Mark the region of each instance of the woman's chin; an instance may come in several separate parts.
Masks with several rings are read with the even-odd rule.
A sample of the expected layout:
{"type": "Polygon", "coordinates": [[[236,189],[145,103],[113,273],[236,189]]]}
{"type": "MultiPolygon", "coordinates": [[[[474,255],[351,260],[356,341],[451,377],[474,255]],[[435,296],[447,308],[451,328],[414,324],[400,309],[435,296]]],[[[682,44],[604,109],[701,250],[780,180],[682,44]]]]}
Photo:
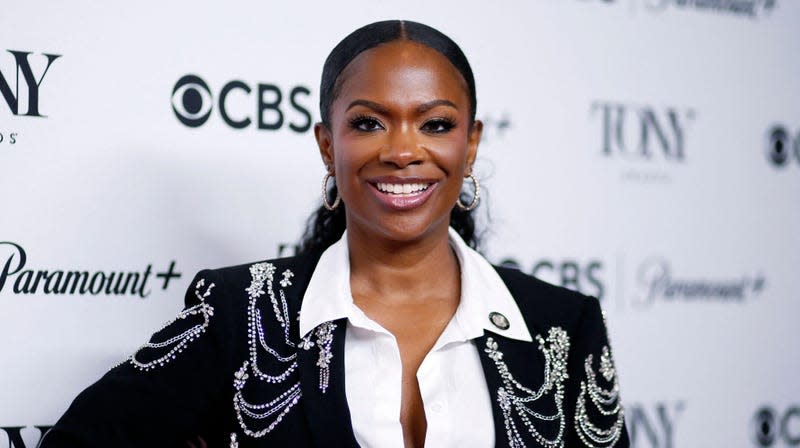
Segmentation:
{"type": "Polygon", "coordinates": [[[370,235],[370,239],[375,238],[391,243],[402,244],[416,244],[431,238],[441,238],[443,233],[446,239],[448,219],[443,219],[433,220],[427,217],[408,215],[410,216],[394,216],[389,219],[373,220],[369,222],[369,230],[366,229],[370,235]]]}

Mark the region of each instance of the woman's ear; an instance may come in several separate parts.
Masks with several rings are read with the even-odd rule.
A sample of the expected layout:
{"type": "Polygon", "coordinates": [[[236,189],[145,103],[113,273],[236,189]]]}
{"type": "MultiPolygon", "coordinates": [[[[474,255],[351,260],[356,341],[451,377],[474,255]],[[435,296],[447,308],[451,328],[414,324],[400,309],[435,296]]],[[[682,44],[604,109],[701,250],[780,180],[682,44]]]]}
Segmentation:
{"type": "Polygon", "coordinates": [[[328,172],[331,173],[334,171],[334,163],[333,144],[331,132],[325,124],[319,122],[314,125],[314,132],[322,160],[325,165],[328,172]]]}
{"type": "Polygon", "coordinates": [[[466,167],[465,176],[468,175],[472,172],[472,168],[476,159],[478,146],[481,139],[483,128],[483,123],[479,120],[475,120],[469,130],[467,145],[468,145],[467,152],[466,167]]]}

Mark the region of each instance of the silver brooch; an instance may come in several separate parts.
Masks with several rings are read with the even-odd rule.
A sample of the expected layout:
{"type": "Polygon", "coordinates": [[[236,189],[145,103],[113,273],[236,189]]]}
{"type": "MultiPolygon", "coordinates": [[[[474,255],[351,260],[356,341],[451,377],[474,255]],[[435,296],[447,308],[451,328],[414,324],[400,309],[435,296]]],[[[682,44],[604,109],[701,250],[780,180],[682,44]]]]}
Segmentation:
{"type": "Polygon", "coordinates": [[[496,327],[501,330],[507,330],[510,326],[509,320],[502,314],[498,312],[491,312],[489,315],[490,322],[496,327]]]}

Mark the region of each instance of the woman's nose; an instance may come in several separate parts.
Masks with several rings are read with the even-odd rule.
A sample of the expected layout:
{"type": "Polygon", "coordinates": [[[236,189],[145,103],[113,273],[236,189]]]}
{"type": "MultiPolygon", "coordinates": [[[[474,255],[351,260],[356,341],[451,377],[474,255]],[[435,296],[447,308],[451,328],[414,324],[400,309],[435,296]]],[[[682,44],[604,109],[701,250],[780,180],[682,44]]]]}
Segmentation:
{"type": "Polygon", "coordinates": [[[388,140],[381,148],[379,155],[380,162],[393,165],[398,168],[404,168],[409,165],[420,164],[425,160],[427,153],[411,127],[403,127],[390,131],[388,140]]]}

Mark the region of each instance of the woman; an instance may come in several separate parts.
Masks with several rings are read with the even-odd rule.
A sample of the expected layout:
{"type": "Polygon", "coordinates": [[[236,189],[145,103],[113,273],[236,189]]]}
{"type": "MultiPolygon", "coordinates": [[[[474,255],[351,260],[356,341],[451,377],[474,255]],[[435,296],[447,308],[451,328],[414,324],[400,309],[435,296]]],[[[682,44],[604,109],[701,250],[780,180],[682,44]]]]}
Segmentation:
{"type": "Polygon", "coordinates": [[[514,270],[491,266],[471,248],[477,244],[471,211],[480,201],[480,189],[472,171],[483,124],[475,119],[476,97],[473,76],[467,59],[453,41],[430,27],[407,20],[373,23],[352,33],[335,47],[324,65],[320,94],[321,121],[314,132],[327,172],[323,184],[323,205],[314,217],[299,256],[198,273],[186,296],[186,309],[130,358],[81,394],[44,440],[42,446],[173,446],[198,435],[210,446],[508,446],[519,447],[628,446],[615,371],[598,300],[547,284],[514,270]],[[471,199],[459,198],[464,178],[474,186],[471,199]],[[331,177],[337,186],[326,190],[331,177]]]}

